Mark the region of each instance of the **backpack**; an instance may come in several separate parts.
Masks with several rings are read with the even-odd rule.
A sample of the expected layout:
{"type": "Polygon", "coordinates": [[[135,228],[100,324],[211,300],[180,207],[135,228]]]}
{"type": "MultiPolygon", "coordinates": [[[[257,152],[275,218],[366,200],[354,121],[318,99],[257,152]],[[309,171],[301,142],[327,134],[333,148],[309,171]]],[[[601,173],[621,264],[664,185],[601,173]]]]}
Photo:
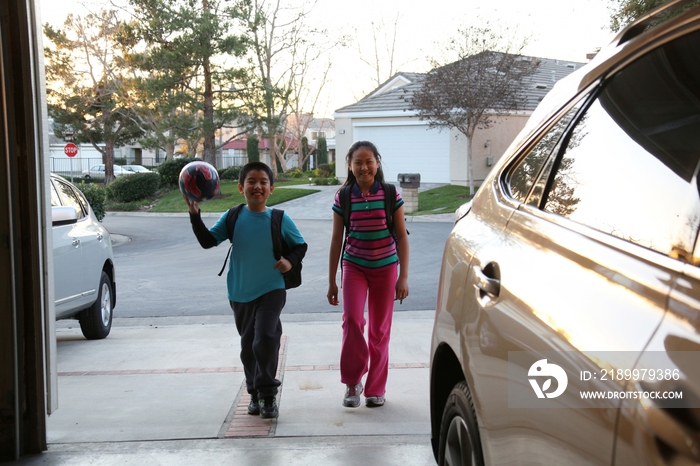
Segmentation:
{"type": "MultiPolygon", "coordinates": [[[[271,230],[273,246],[273,253],[276,260],[278,260],[283,256],[287,257],[292,250],[284,240],[281,233],[282,221],[284,214],[283,210],[273,208],[271,216],[271,230]]],[[[307,247],[304,243],[303,251],[299,251],[301,255],[300,259],[296,265],[293,264],[291,269],[283,275],[285,285],[285,289],[295,288],[301,285],[302,281],[301,277],[302,263],[307,247]]],[[[227,234],[232,243],[236,221],[241,210],[245,204],[240,204],[237,206],[233,207],[228,210],[226,220],[227,234]]],[[[231,244],[222,268],[218,275],[221,276],[224,271],[233,246],[231,244]]]]}
{"type": "MultiPolygon", "coordinates": [[[[396,209],[396,188],[393,184],[381,182],[381,186],[384,193],[384,203],[387,227],[391,235],[395,237],[395,232],[393,218],[394,213],[396,209]],[[388,198],[392,200],[391,202],[387,202],[388,198]]],[[[352,186],[344,186],[339,191],[339,197],[340,205],[343,215],[343,221],[345,229],[345,237],[347,238],[350,226],[351,200],[351,192],[352,186]]],[[[343,250],[345,250],[345,243],[343,246],[343,250]]]]}

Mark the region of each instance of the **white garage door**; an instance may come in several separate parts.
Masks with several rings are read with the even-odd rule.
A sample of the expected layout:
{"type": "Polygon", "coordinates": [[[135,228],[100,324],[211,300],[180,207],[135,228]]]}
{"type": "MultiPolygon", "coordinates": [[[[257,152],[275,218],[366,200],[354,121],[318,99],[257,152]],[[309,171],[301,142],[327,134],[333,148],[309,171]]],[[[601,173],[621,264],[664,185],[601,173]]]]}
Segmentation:
{"type": "Polygon", "coordinates": [[[429,183],[450,183],[449,166],[449,132],[445,130],[441,131],[430,129],[425,125],[398,125],[396,126],[355,126],[354,131],[354,140],[369,140],[375,144],[382,158],[382,165],[386,180],[392,182],[396,182],[398,173],[420,173],[422,182],[429,183]]]}

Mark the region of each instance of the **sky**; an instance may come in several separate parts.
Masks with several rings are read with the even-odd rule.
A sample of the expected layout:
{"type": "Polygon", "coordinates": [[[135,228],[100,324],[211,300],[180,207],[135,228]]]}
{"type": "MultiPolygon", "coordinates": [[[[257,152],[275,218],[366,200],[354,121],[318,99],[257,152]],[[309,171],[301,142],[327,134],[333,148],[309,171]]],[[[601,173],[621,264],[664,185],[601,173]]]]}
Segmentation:
{"type": "MultiPolygon", "coordinates": [[[[373,27],[378,33],[378,43],[384,52],[380,54],[380,70],[385,71],[380,80],[386,80],[390,69],[386,44],[395,37],[393,71],[425,72],[430,69],[430,58],[442,59],[446,42],[461,29],[473,24],[482,25],[488,21],[492,27],[502,27],[517,38],[530,38],[523,54],[540,57],[580,62],[586,62],[586,54],[606,45],[613,34],[608,30],[611,0],[488,0],[484,2],[457,0],[353,0],[347,3],[335,0],[317,0],[309,19],[310,24],[327,30],[328,43],[335,43],[340,36],[351,38],[351,42],[346,47],[335,47],[329,52],[332,65],[329,82],[323,87],[321,99],[315,110],[317,116],[332,116],[334,110],[354,103],[376,87],[376,71],[363,61],[374,61],[374,48],[373,27]]],[[[59,26],[68,13],[81,14],[103,0],[38,0],[43,21],[59,26]]],[[[286,0],[293,3],[303,0],[286,0]]]]}

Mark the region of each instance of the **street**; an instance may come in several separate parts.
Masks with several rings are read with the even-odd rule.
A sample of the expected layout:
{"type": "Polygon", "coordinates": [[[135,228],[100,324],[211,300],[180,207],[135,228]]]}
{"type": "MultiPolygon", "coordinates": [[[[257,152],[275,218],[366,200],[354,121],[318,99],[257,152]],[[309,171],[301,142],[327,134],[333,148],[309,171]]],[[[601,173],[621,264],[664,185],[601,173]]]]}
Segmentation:
{"type": "MultiPolygon", "coordinates": [[[[230,244],[226,241],[218,247],[207,250],[201,249],[193,234],[187,216],[121,216],[109,215],[102,221],[111,233],[127,237],[131,240],[114,248],[117,278],[117,301],[114,314],[116,318],[215,315],[227,315],[231,313],[226,297],[225,275],[218,276],[230,244]]],[[[409,222],[410,261],[409,278],[410,296],[402,304],[396,303],[396,311],[434,310],[440,265],[444,243],[452,227],[451,223],[442,222],[429,223],[409,222]]],[[[326,302],[328,252],[331,224],[331,220],[295,220],[297,225],[309,246],[303,265],[303,283],[301,287],[289,291],[284,314],[341,312],[341,306],[333,307],[326,302]]],[[[205,217],[204,221],[209,227],[216,222],[217,217],[205,217]]]]}

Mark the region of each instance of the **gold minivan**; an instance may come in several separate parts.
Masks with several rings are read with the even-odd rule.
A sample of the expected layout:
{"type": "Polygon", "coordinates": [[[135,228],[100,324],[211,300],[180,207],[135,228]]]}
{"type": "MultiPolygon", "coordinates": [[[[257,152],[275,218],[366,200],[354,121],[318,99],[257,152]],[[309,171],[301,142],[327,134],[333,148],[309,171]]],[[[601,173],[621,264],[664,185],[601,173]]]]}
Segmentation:
{"type": "Polygon", "coordinates": [[[458,210],[455,224],[444,249],[431,349],[430,402],[433,451],[440,465],[568,464],[663,465],[700,464],[700,172],[700,6],[662,17],[684,2],[672,1],[626,28],[592,62],[560,82],[539,106],[520,135],[494,167],[471,202],[458,210]]]}

